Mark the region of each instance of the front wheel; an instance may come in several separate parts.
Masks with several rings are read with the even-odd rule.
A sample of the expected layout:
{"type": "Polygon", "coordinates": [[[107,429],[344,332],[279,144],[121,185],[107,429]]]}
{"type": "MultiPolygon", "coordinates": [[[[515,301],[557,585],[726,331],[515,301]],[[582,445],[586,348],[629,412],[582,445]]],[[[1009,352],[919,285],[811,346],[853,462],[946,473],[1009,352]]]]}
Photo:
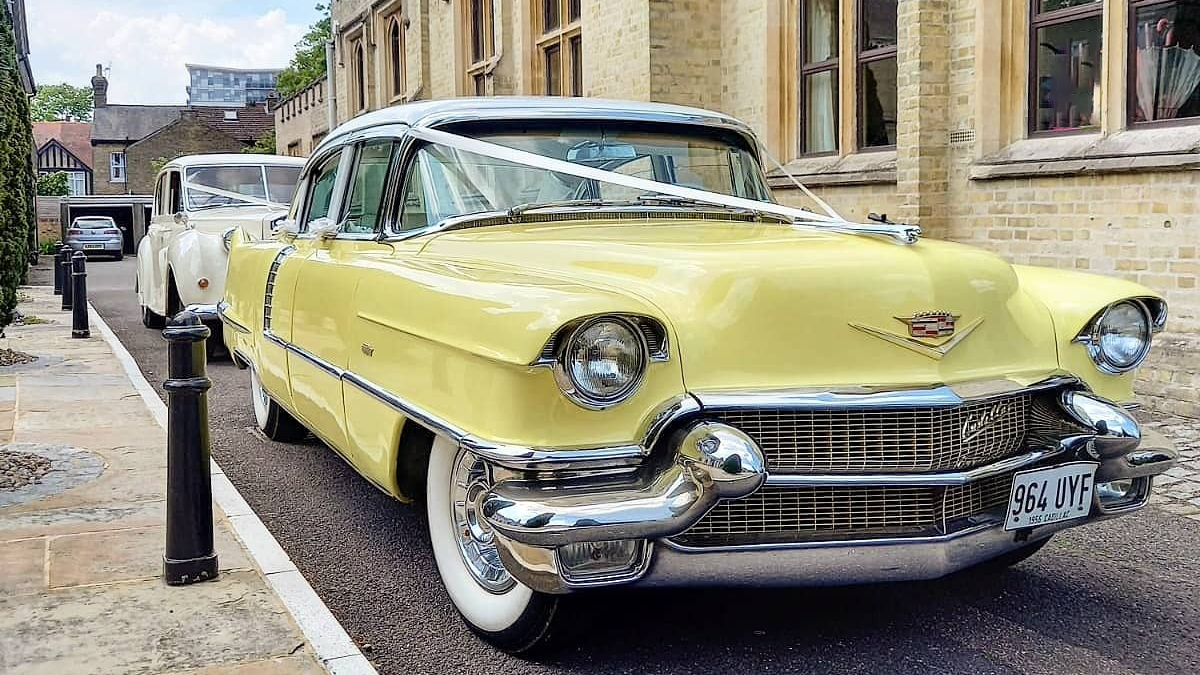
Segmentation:
{"type": "Polygon", "coordinates": [[[250,367],[252,404],[258,428],[271,440],[282,442],[294,442],[302,440],[307,436],[308,430],[271,398],[262,385],[255,369],[250,367]]]}
{"type": "Polygon", "coordinates": [[[152,310],[148,307],[143,305],[141,308],[143,325],[148,328],[155,329],[161,329],[165,327],[165,318],[152,310]]]}
{"type": "Polygon", "coordinates": [[[452,441],[436,436],[428,466],[426,495],[431,542],[439,573],[451,600],[469,628],[485,641],[508,653],[525,652],[546,643],[558,604],[556,596],[536,592],[521,584],[508,573],[501,561],[491,531],[479,510],[481,499],[491,485],[490,471],[486,463],[471,453],[460,449],[452,441]]]}

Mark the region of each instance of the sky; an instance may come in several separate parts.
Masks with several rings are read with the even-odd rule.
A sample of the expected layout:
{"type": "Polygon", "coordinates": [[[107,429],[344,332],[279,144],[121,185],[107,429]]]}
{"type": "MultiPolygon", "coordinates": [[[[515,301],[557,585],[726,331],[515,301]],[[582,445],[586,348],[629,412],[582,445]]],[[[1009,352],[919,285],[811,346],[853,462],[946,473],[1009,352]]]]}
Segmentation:
{"type": "Polygon", "coordinates": [[[314,7],[319,0],[36,0],[26,3],[32,67],[38,85],[63,82],[89,87],[97,63],[103,64],[109,81],[108,102],[131,104],[183,104],[186,100],[187,73],[184,63],[237,67],[283,68],[295,52],[295,44],[318,15],[314,7]]]}

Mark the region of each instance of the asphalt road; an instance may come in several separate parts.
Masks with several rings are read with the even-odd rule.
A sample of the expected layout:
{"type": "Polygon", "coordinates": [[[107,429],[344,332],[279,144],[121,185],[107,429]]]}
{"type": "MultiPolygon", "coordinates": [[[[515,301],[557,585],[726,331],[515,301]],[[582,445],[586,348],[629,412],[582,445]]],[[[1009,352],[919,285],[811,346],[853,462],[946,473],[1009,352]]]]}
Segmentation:
{"type": "MultiPolygon", "coordinates": [[[[439,582],[428,543],[424,512],[381,495],[318,441],[291,446],[267,441],[255,430],[246,374],[227,362],[215,362],[208,369],[214,384],[209,397],[213,451],[224,470],[349,632],[384,674],[589,673],[876,673],[1174,673],[1192,675],[1200,670],[1200,523],[1150,507],[1135,515],[1062,534],[1038,555],[1012,569],[996,572],[970,571],[934,582],[797,590],[608,590],[573,596],[567,608],[573,618],[561,631],[558,647],[535,662],[506,656],[477,641],[462,625],[439,582]]],[[[135,260],[89,263],[90,298],[156,386],[165,378],[165,344],[157,332],[142,328],[133,290],[135,260]]]]}

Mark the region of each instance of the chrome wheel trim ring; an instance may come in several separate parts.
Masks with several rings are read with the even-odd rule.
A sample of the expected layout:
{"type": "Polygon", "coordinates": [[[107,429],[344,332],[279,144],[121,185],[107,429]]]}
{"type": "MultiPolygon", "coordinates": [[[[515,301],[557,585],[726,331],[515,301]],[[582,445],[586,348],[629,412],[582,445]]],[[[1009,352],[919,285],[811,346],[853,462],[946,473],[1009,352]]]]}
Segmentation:
{"type": "Polygon", "coordinates": [[[501,594],[512,588],[516,582],[503,565],[494,540],[494,533],[483,518],[480,507],[483,497],[491,486],[491,475],[488,467],[478,456],[466,451],[460,451],[456,459],[451,480],[452,517],[455,539],[462,559],[470,575],[479,586],[490,593],[501,594]]]}

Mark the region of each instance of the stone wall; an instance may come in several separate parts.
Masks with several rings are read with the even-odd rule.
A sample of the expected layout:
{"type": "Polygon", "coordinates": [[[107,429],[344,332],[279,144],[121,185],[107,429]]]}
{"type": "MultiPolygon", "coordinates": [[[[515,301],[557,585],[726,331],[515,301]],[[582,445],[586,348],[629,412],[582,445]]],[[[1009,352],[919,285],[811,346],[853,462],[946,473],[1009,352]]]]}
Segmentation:
{"type": "Polygon", "coordinates": [[[277,152],[293,156],[308,157],[315,145],[328,131],[328,104],[325,95],[328,79],[322,78],[296,93],[280,101],[274,110],[277,152]]]}

